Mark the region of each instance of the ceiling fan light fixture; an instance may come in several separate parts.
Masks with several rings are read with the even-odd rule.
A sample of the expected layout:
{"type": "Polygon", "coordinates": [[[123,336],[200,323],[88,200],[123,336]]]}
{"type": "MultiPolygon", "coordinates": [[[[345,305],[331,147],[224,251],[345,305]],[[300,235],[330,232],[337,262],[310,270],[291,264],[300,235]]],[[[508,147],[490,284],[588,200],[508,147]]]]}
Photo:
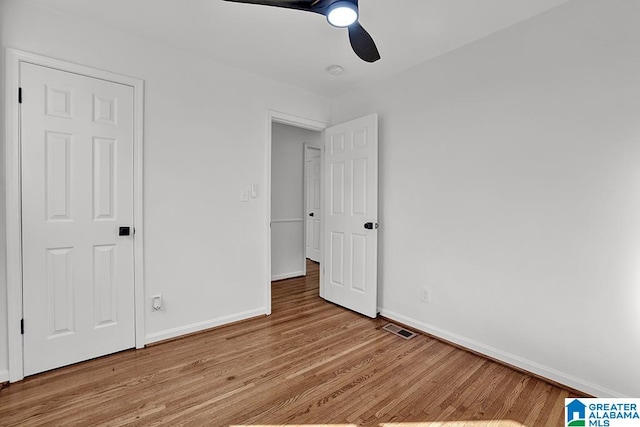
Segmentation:
{"type": "Polygon", "coordinates": [[[350,26],[358,20],[358,10],[356,5],[349,1],[337,1],[330,5],[326,14],[328,23],[336,27],[342,28],[350,26]]]}

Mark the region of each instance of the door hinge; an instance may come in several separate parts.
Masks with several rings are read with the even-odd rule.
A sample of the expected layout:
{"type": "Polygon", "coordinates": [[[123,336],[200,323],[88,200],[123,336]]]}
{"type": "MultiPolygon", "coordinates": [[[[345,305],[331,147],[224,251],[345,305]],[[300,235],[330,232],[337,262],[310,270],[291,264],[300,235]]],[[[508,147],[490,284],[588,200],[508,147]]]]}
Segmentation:
{"type": "Polygon", "coordinates": [[[22,104],[22,89],[20,86],[18,89],[18,103],[22,104]]]}
{"type": "Polygon", "coordinates": [[[24,319],[21,319],[20,324],[21,335],[24,335],[24,319]]]}

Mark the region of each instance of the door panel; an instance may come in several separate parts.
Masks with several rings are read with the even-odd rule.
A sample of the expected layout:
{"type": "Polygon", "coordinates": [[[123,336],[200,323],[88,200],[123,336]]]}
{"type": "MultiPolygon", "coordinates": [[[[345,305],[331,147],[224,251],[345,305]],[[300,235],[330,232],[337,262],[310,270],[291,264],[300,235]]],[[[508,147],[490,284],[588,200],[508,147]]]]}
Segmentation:
{"type": "Polygon", "coordinates": [[[377,199],[377,148],[377,115],[371,115],[332,127],[325,131],[325,213],[323,217],[325,222],[325,263],[323,278],[323,297],[330,301],[371,317],[377,316],[377,216],[378,212],[377,199]],[[370,230],[364,227],[369,221],[373,224],[370,230]]]}
{"type": "Polygon", "coordinates": [[[25,328],[24,343],[24,374],[28,375],[129,348],[135,346],[133,258],[133,236],[118,236],[119,226],[133,226],[133,88],[128,86],[30,64],[22,63],[20,75],[23,97],[21,108],[23,259],[23,307],[25,328]]]}

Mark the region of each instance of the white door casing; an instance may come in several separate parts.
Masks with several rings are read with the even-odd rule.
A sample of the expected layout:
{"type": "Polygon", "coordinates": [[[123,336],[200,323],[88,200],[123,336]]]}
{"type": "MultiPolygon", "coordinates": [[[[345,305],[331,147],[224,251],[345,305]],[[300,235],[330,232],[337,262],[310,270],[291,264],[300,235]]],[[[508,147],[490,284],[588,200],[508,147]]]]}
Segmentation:
{"type": "Polygon", "coordinates": [[[134,202],[134,90],[129,86],[23,62],[20,72],[23,102],[21,113],[22,160],[22,236],[24,340],[24,374],[28,375],[134,347],[135,339],[133,212],[134,202]],[[130,227],[130,235],[119,236],[119,227],[130,227]]]}
{"type": "Polygon", "coordinates": [[[305,152],[311,154],[315,152],[316,157],[307,156],[305,167],[306,199],[305,204],[305,218],[306,224],[305,228],[306,238],[306,258],[320,263],[321,217],[322,217],[321,202],[321,163],[320,150],[307,147],[305,152]]]}
{"type": "Polygon", "coordinates": [[[377,317],[377,283],[378,147],[377,114],[367,116],[331,127],[325,130],[324,171],[323,170],[324,196],[323,219],[324,223],[323,290],[325,299],[370,317],[377,317]]]}

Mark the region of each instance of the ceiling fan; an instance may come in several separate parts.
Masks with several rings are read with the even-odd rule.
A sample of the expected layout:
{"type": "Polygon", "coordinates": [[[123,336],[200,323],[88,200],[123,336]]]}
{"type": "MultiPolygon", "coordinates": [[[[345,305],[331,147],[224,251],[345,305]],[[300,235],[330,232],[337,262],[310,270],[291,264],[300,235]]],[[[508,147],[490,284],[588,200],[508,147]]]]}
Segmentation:
{"type": "Polygon", "coordinates": [[[363,60],[371,63],[381,59],[374,41],[367,31],[362,27],[358,21],[358,0],[224,0],[232,2],[253,4],[286,8],[294,9],[321,14],[326,16],[329,23],[335,27],[344,28],[348,28],[349,39],[354,52],[363,60]]]}

